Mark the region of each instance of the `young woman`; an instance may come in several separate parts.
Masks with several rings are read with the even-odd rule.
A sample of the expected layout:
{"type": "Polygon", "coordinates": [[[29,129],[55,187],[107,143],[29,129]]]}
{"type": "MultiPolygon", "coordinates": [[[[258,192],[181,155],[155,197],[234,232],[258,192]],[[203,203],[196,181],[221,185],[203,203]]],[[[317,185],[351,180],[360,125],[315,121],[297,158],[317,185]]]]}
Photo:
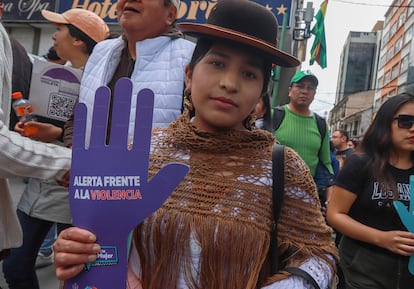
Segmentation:
{"type": "Polygon", "coordinates": [[[378,111],[374,120],[367,131],[356,153],[348,158],[337,177],[332,196],[329,202],[327,216],[330,224],[343,234],[339,249],[341,267],[346,279],[347,288],[412,288],[414,283],[414,276],[408,272],[408,257],[414,254],[414,234],[404,227],[393,205],[393,200],[398,200],[408,207],[410,202],[409,176],[414,174],[414,95],[404,93],[388,99],[378,111]]]}
{"type": "MultiPolygon", "coordinates": [[[[251,116],[260,97],[266,91],[272,62],[284,66],[293,66],[299,64],[295,58],[278,50],[275,44],[277,29],[277,22],[273,14],[261,5],[245,0],[220,0],[211,12],[207,24],[179,24],[180,30],[199,38],[190,63],[186,69],[186,99],[187,109],[182,116],[165,128],[158,128],[153,131],[149,175],[156,174],[165,163],[176,162],[188,164],[190,171],[162,207],[149,217],[134,230],[128,275],[128,288],[213,288],[217,289],[292,288],[312,288],[304,279],[283,274],[271,276],[268,255],[273,222],[271,152],[275,141],[271,133],[261,129],[251,130],[251,116]],[[194,110],[194,117],[190,118],[190,110],[194,110]]],[[[323,219],[315,186],[307,166],[292,149],[285,148],[285,196],[278,229],[279,248],[284,266],[299,266],[310,273],[322,288],[326,288],[333,275],[336,252],[331,236],[332,232],[323,219]]],[[[62,232],[55,244],[55,261],[57,277],[63,280],[73,277],[83,270],[85,263],[95,259],[100,248],[91,232],[73,227],[62,232]]]]}

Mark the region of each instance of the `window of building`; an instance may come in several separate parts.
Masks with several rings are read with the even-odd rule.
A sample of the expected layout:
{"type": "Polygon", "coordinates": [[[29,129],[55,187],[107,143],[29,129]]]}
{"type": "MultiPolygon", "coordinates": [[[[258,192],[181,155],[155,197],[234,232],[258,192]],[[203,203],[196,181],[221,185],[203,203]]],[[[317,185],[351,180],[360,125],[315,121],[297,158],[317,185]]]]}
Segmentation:
{"type": "Polygon", "coordinates": [[[387,44],[387,43],[389,39],[389,32],[386,32],[383,37],[383,43],[384,45],[387,44]]]}
{"type": "Polygon", "coordinates": [[[392,58],[394,54],[394,47],[390,47],[388,51],[387,52],[386,61],[389,61],[391,58],[392,60],[392,58]]]}
{"type": "Polygon", "coordinates": [[[394,89],[390,91],[388,95],[390,97],[392,97],[396,95],[396,89],[394,89]]]}
{"type": "Polygon", "coordinates": [[[408,16],[412,14],[414,11],[414,0],[413,0],[409,3],[407,13],[408,16]]]}
{"type": "Polygon", "coordinates": [[[377,89],[381,89],[383,85],[383,77],[380,77],[378,80],[377,85],[377,89]]]}
{"type": "Polygon", "coordinates": [[[390,70],[386,72],[384,76],[384,85],[385,85],[389,83],[391,79],[390,80],[391,75],[390,70]]]}
{"type": "Polygon", "coordinates": [[[404,35],[404,44],[407,44],[412,38],[414,31],[414,25],[411,25],[406,31],[404,35]]]}
{"type": "Polygon", "coordinates": [[[394,7],[392,7],[389,9],[389,13],[386,15],[385,20],[384,24],[385,23],[390,23],[391,17],[393,16],[394,12],[394,7]]]}
{"type": "Polygon", "coordinates": [[[408,66],[408,62],[409,58],[407,54],[406,56],[403,57],[401,61],[401,65],[400,69],[401,73],[407,70],[408,66]]]}
{"type": "Polygon", "coordinates": [[[359,124],[358,120],[355,120],[353,126],[352,134],[354,137],[358,136],[358,130],[359,124]]]}
{"type": "Polygon", "coordinates": [[[390,38],[396,33],[397,27],[397,22],[396,22],[392,24],[390,31],[390,38]]]}
{"type": "Polygon", "coordinates": [[[402,47],[403,40],[401,36],[396,42],[395,44],[395,48],[394,52],[396,53],[400,51],[402,47]]]}
{"type": "Polygon", "coordinates": [[[397,27],[397,29],[401,27],[405,22],[406,17],[405,10],[399,17],[397,27]]]}
{"type": "Polygon", "coordinates": [[[346,109],[345,105],[342,105],[341,108],[341,118],[344,118],[345,116],[346,109]]]}
{"type": "Polygon", "coordinates": [[[398,77],[399,73],[399,63],[397,64],[394,66],[393,66],[392,70],[391,79],[393,79],[397,77],[398,77]]]}
{"type": "Polygon", "coordinates": [[[380,57],[378,67],[380,69],[384,66],[386,57],[386,54],[384,54],[380,57]]]}

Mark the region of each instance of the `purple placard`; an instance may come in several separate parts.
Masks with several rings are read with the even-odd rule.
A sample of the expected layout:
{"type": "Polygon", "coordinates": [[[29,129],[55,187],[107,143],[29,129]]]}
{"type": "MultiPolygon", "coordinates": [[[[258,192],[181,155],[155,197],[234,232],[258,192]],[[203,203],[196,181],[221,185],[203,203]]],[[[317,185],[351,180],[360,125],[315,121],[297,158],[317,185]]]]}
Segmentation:
{"type": "Polygon", "coordinates": [[[132,82],[127,78],[122,78],[116,83],[113,103],[110,141],[106,145],[106,131],[110,94],[110,90],[106,87],[99,88],[96,92],[92,121],[92,128],[89,147],[85,148],[86,120],[86,106],[80,103],[76,108],[69,198],[74,225],[92,231],[97,237],[97,242],[103,247],[96,262],[85,265],[85,270],[75,278],[68,280],[65,284],[66,289],[103,289],[126,288],[128,236],[132,229],[149,215],[159,208],[188,172],[188,166],[179,163],[168,164],[149,180],[148,171],[154,99],[153,91],[146,89],[142,90],[138,93],[134,135],[132,140],[128,140],[128,132],[131,104],[132,82]]]}

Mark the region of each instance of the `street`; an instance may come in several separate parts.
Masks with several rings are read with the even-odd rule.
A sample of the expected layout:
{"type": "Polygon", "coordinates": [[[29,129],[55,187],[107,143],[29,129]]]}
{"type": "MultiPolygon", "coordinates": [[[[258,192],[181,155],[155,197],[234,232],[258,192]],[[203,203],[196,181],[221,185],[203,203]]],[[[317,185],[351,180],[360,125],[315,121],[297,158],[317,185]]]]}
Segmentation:
{"type": "MultiPolygon", "coordinates": [[[[52,265],[37,270],[37,274],[39,281],[39,285],[41,289],[59,289],[59,282],[55,276],[54,270],[54,266],[52,265]]],[[[10,185],[11,190],[13,198],[15,204],[17,204],[24,189],[25,185],[22,179],[18,178],[13,179],[9,179],[10,185]]],[[[8,286],[7,286],[3,276],[2,270],[1,269],[0,278],[0,289],[8,289],[8,286]]],[[[3,262],[0,262],[1,267],[3,262]]]]}

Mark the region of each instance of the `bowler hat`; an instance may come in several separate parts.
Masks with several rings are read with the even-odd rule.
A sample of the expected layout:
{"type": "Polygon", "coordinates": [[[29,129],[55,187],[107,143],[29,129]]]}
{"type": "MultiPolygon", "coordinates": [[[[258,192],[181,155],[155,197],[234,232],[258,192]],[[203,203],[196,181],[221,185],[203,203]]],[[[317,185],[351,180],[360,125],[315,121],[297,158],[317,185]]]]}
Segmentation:
{"type": "Polygon", "coordinates": [[[277,37],[278,25],[276,17],[267,9],[263,6],[252,1],[246,0],[218,0],[217,4],[213,8],[205,24],[187,23],[179,23],[178,27],[183,33],[197,37],[210,37],[226,39],[253,47],[264,53],[264,56],[275,64],[286,67],[293,67],[299,65],[300,61],[293,56],[277,48],[277,37]]]}

